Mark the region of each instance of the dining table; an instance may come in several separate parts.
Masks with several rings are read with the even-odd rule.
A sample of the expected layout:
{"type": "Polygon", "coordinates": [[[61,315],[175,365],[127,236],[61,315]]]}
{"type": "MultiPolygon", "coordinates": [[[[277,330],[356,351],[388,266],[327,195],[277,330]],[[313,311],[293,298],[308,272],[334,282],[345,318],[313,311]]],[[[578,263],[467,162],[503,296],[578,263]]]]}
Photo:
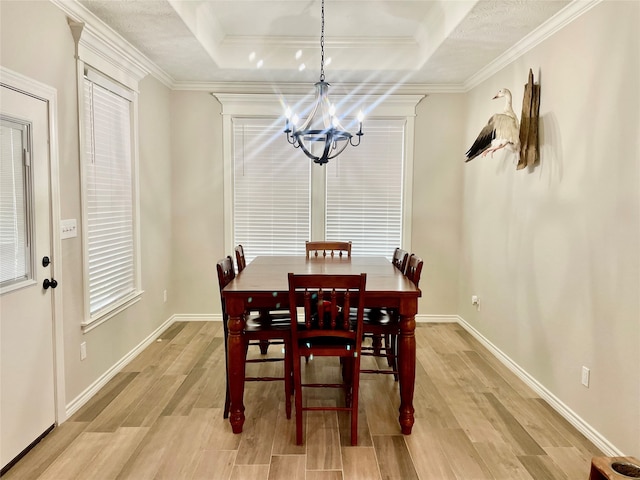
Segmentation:
{"type": "Polygon", "coordinates": [[[245,324],[245,312],[252,310],[267,310],[289,309],[288,273],[301,274],[367,274],[365,297],[365,308],[395,308],[399,314],[398,357],[398,375],[400,399],[399,418],[400,429],[403,434],[410,434],[414,423],[414,410],[413,403],[416,363],[415,317],[421,290],[384,256],[323,256],[307,258],[303,255],[279,255],[275,256],[257,256],[222,291],[228,316],[228,375],[230,398],[229,420],[234,433],[241,433],[245,419],[243,398],[245,378],[245,345],[242,337],[245,324]]]}

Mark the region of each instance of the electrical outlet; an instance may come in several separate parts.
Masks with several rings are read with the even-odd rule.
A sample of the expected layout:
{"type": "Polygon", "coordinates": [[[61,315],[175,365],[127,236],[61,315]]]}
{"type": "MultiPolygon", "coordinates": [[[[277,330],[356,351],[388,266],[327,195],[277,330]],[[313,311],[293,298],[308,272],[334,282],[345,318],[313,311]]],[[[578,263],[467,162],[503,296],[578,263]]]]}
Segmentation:
{"type": "Polygon", "coordinates": [[[85,360],[87,356],[86,346],[86,342],[82,342],[80,345],[80,358],[81,360],[85,360]]]}
{"type": "Polygon", "coordinates": [[[472,295],[471,298],[471,304],[476,307],[476,310],[480,311],[480,301],[478,296],[476,295],[472,295]]]}
{"type": "Polygon", "coordinates": [[[589,387],[590,377],[590,369],[583,365],[582,369],[581,378],[581,384],[588,388],[589,387]]]}
{"type": "Polygon", "coordinates": [[[168,298],[167,294],[167,290],[165,289],[163,292],[163,299],[164,303],[166,303],[168,298]]]}

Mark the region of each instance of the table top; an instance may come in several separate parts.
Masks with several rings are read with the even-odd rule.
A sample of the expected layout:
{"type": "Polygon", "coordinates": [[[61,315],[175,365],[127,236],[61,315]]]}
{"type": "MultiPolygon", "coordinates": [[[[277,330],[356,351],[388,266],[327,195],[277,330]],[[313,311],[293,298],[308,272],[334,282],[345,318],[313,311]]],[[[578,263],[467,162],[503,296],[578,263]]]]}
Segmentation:
{"type": "Polygon", "coordinates": [[[420,289],[409,280],[388,260],[383,256],[320,257],[307,259],[306,256],[259,256],[254,259],[235,279],[224,288],[224,293],[229,294],[245,292],[288,292],[288,272],[299,274],[359,274],[363,272],[367,274],[367,284],[366,289],[368,293],[379,292],[386,292],[398,295],[420,296],[420,289]]]}

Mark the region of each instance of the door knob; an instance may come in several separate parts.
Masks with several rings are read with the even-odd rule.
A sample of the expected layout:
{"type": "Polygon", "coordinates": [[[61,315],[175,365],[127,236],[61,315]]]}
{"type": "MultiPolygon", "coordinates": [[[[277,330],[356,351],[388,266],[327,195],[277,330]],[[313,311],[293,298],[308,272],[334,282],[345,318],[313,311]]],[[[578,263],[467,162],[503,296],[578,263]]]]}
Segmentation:
{"type": "Polygon", "coordinates": [[[58,283],[55,279],[50,279],[52,280],[46,279],[43,282],[43,287],[45,290],[49,288],[50,287],[55,289],[57,287],[58,283]]]}

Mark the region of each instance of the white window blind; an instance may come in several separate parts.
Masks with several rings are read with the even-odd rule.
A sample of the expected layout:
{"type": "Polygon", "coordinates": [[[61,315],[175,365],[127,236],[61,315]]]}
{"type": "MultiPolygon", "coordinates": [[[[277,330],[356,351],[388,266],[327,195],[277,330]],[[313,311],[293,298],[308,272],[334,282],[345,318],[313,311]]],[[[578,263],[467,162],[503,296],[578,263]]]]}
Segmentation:
{"type": "Polygon", "coordinates": [[[404,120],[371,119],[366,122],[365,135],[357,148],[348,147],[340,156],[327,164],[325,236],[328,241],[353,241],[353,255],[383,255],[391,259],[395,248],[401,245],[402,233],[403,168],[404,162],[404,120]]]}
{"type": "Polygon", "coordinates": [[[16,123],[3,118],[0,128],[0,287],[14,285],[18,282],[29,279],[31,274],[31,254],[29,236],[29,204],[28,193],[30,189],[30,178],[23,153],[27,147],[26,143],[28,126],[16,123]]]}
{"type": "Polygon", "coordinates": [[[282,125],[271,119],[250,119],[234,118],[233,123],[234,149],[234,205],[233,209],[234,243],[243,245],[248,263],[257,255],[305,254],[305,241],[310,239],[310,187],[311,163],[302,152],[296,150],[283,139],[282,125]]]}
{"type": "Polygon", "coordinates": [[[131,100],[124,97],[126,90],[101,78],[91,71],[84,80],[85,158],[84,172],[85,188],[89,305],[90,316],[98,314],[127,297],[136,290],[132,161],[131,131],[131,100]]]}

